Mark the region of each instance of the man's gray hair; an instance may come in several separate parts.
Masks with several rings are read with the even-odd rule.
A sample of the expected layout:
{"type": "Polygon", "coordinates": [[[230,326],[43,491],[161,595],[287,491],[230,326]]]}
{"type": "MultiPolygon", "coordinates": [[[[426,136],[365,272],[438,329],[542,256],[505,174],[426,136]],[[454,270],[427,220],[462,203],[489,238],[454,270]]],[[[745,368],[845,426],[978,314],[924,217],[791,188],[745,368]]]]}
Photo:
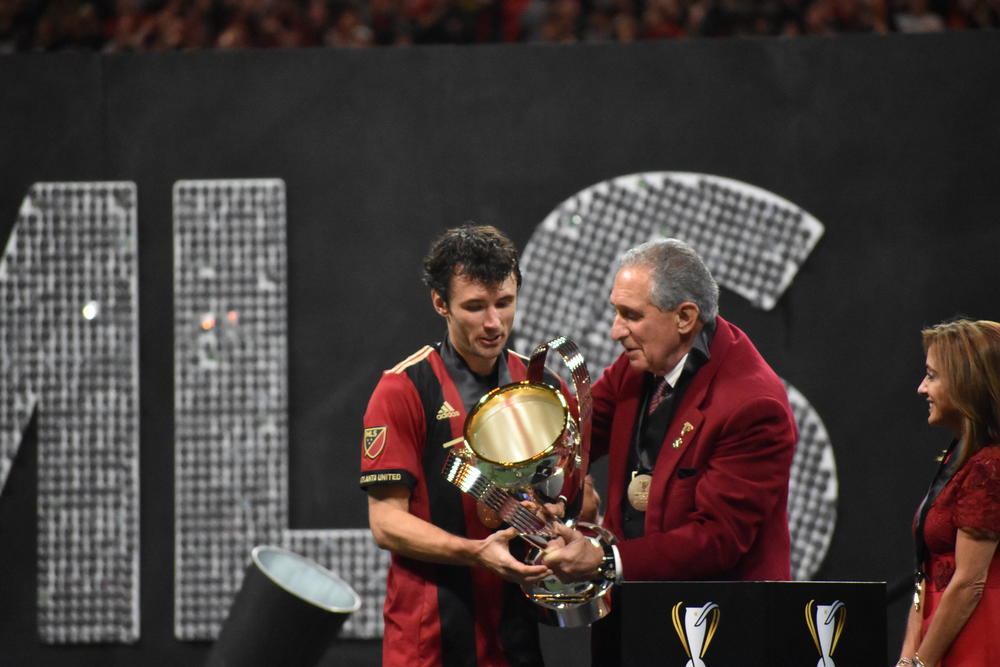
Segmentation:
{"type": "Polygon", "coordinates": [[[713,321],[718,314],[718,285],[700,257],[691,247],[682,241],[673,238],[646,242],[625,252],[620,261],[621,268],[632,266],[645,266],[651,269],[652,286],[650,300],[658,308],[664,311],[673,310],[683,302],[688,301],[695,303],[700,309],[699,319],[705,323],[713,321]]]}

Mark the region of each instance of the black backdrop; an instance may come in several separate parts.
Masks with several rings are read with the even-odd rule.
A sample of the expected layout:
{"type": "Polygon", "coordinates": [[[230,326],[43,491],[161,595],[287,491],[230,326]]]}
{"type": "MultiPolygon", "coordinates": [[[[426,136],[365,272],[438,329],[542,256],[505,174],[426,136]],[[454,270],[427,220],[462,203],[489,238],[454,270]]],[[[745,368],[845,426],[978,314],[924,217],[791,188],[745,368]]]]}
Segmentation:
{"type": "MultiPolygon", "coordinates": [[[[172,636],[172,529],[171,188],[178,179],[281,177],[288,188],[292,528],[365,526],[364,497],[355,487],[360,414],[380,371],[442,332],[418,278],[419,260],[435,232],[468,219],[499,225],[523,247],[537,223],[562,200],[588,185],[623,174],[661,170],[703,172],[746,181],[792,200],[823,222],[827,231],[778,306],[766,313],[726,291],[721,312],[748,332],[777,371],[805,394],[826,422],[836,453],[841,488],[837,532],[819,579],[896,581],[912,568],[907,524],[947,434],[930,430],[915,389],[922,373],[919,328],[959,313],[997,320],[1000,183],[1000,37],[983,32],[922,37],[758,39],[612,45],[331,50],[129,55],[24,55],[0,57],[0,239],[6,239],[27,189],[35,181],[130,180],[138,183],[140,260],[142,639],[134,646],[56,647],[39,645],[35,632],[34,500],[36,437],[30,428],[0,500],[0,665],[194,665],[204,658],[206,645],[176,642],[172,636]]],[[[369,664],[371,647],[350,644],[330,664],[369,664]]],[[[890,648],[897,643],[904,601],[890,606],[890,648]]]]}

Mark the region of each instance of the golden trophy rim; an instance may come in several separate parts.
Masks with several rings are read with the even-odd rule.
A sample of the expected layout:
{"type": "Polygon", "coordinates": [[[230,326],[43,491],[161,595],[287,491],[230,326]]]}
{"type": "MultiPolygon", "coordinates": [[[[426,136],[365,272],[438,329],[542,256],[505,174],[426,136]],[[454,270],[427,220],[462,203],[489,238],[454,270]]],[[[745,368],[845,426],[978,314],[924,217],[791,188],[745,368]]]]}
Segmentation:
{"type": "Polygon", "coordinates": [[[541,460],[551,455],[557,450],[572,416],[567,402],[561,391],[547,383],[522,380],[497,387],[480,398],[468,414],[463,429],[463,436],[468,446],[475,454],[478,459],[503,468],[518,468],[541,460]],[[484,455],[476,449],[470,434],[483,409],[501,395],[525,388],[543,390],[546,394],[555,398],[561,409],[561,426],[556,436],[541,450],[530,457],[516,461],[508,461],[496,460],[484,455]]]}

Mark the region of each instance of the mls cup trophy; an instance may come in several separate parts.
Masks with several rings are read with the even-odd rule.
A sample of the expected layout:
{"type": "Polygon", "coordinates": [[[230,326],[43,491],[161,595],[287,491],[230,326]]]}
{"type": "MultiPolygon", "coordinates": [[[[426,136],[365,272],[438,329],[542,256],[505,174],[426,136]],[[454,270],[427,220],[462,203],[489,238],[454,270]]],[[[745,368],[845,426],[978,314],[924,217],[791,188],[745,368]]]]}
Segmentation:
{"type": "MultiPolygon", "coordinates": [[[[530,501],[537,506],[550,503],[565,503],[563,523],[581,532],[597,546],[614,543],[614,535],[596,524],[578,520],[583,500],[584,481],[589,461],[591,414],[590,377],[581,354],[573,341],[561,337],[535,347],[528,364],[527,380],[498,387],[482,397],[469,413],[464,426],[464,444],[452,448],[442,471],[448,480],[464,492],[474,497],[519,531],[520,536],[531,545],[525,562],[540,563],[543,549],[555,535],[551,524],[526,507],[522,501],[530,501]],[[570,370],[576,396],[575,404],[570,403],[560,390],[542,381],[548,350],[556,351],[570,370]]],[[[563,584],[554,575],[537,584],[523,587],[526,595],[541,608],[543,621],[562,627],[585,626],[605,616],[609,612],[612,581],[600,580],[563,584]]]]}

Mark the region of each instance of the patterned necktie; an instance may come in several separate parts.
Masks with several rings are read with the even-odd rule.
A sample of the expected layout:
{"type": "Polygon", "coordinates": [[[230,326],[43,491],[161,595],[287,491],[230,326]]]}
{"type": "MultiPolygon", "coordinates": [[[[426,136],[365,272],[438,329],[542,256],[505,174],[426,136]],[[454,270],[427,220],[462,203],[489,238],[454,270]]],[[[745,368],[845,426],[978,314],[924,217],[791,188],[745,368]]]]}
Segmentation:
{"type": "Polygon", "coordinates": [[[666,397],[667,393],[671,388],[665,376],[663,377],[657,378],[657,383],[654,390],[649,399],[647,406],[647,415],[651,415],[656,410],[666,397]]]}

